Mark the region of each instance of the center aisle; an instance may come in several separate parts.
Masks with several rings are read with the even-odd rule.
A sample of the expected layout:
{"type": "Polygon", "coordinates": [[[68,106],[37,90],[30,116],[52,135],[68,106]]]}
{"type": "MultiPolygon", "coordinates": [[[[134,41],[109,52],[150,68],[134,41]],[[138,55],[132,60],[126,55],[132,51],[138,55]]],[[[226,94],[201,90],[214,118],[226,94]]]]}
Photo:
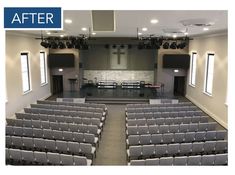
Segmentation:
{"type": "Polygon", "coordinates": [[[102,134],[102,137],[97,152],[96,157],[93,163],[93,165],[126,165],[126,149],[125,122],[125,105],[107,105],[108,111],[108,115],[106,119],[102,134]]]}

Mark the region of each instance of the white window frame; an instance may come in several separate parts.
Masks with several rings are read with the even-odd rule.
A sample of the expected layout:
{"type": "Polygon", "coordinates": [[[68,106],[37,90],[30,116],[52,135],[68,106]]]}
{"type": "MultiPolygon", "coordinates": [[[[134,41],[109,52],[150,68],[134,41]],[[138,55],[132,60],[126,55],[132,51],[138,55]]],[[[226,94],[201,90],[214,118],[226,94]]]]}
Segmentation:
{"type": "Polygon", "coordinates": [[[22,52],[20,53],[21,69],[22,84],[22,88],[23,94],[27,94],[28,93],[32,90],[31,85],[31,80],[30,69],[30,65],[29,52],[22,52]],[[27,72],[26,70],[27,74],[27,78],[28,76],[27,81],[28,79],[27,83],[27,87],[28,86],[26,90],[24,90],[24,81],[23,74],[26,72],[23,72],[22,67],[22,56],[24,55],[28,56],[26,57],[27,59],[27,66],[26,64],[27,68],[27,72]]]}
{"type": "Polygon", "coordinates": [[[45,85],[46,83],[47,85],[47,71],[46,56],[46,52],[44,51],[40,51],[39,56],[40,60],[39,58],[40,61],[40,78],[41,86],[45,85]],[[42,66],[41,59],[41,54],[43,54],[43,67],[41,67],[42,66]],[[44,73],[42,73],[43,70],[44,73]],[[43,78],[44,81],[42,81],[43,78]],[[41,76],[44,75],[43,77],[41,76]]]}
{"type": "Polygon", "coordinates": [[[193,87],[197,86],[196,85],[196,74],[197,60],[197,52],[192,52],[191,56],[190,71],[189,85],[191,85],[193,87]],[[194,83],[193,81],[194,78],[194,83]],[[195,58],[194,56],[195,54],[195,58]]]}
{"type": "Polygon", "coordinates": [[[213,87],[214,71],[215,55],[215,53],[210,52],[208,53],[207,54],[206,60],[205,71],[204,86],[204,93],[210,96],[212,96],[213,91],[213,87]],[[214,56],[213,61],[213,65],[212,63],[213,67],[211,69],[209,66],[210,64],[209,63],[210,59],[209,61],[210,56],[214,56]],[[209,88],[208,83],[209,83],[208,80],[209,76],[213,76],[210,79],[211,81],[211,93],[208,88],[209,88]],[[209,73],[210,70],[213,73],[209,73]]]}
{"type": "Polygon", "coordinates": [[[8,93],[7,86],[6,77],[5,79],[5,103],[8,103],[8,93]]]}

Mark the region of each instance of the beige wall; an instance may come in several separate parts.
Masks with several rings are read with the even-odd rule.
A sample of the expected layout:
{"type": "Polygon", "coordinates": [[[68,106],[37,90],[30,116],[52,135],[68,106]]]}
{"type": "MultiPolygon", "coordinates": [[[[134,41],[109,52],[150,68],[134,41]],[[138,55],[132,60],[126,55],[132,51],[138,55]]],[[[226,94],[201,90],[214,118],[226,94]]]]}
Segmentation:
{"type": "Polygon", "coordinates": [[[174,77],[177,76],[187,76],[187,70],[182,69],[178,69],[179,71],[180,72],[176,73],[175,74],[174,69],[167,69],[162,67],[162,63],[163,63],[162,59],[164,54],[187,54],[188,52],[188,48],[182,49],[164,49],[162,48],[158,50],[157,64],[158,66],[155,77],[155,83],[164,83],[164,91],[166,95],[168,95],[173,96],[174,86],[174,77]]]}
{"type": "Polygon", "coordinates": [[[80,80],[79,63],[79,53],[78,49],[50,49],[49,53],[70,53],[74,54],[75,58],[75,67],[73,68],[63,68],[63,71],[61,72],[58,71],[58,68],[51,68],[51,76],[54,75],[63,75],[63,90],[66,91],[70,91],[70,84],[68,79],[73,78],[77,78],[78,82],[77,80],[75,87],[75,90],[78,91],[80,90],[80,84],[81,78],[80,80]]]}
{"type": "MultiPolygon", "coordinates": [[[[37,40],[33,37],[25,36],[21,36],[15,33],[6,32],[6,89],[7,93],[6,110],[6,117],[10,117],[14,115],[14,113],[21,110],[25,107],[31,103],[33,103],[38,99],[47,98],[50,94],[50,83],[49,83],[41,87],[40,80],[40,66],[39,68],[40,62],[39,55],[40,51],[44,51],[48,52],[47,49],[40,46],[40,40],[37,40]],[[28,52],[29,54],[30,73],[31,77],[31,88],[33,90],[26,94],[23,94],[22,86],[21,67],[20,56],[21,52],[28,52]]],[[[49,74],[49,70],[47,70],[48,74],[49,74]]],[[[49,75],[48,76],[48,82],[49,80],[49,75]]]]}
{"type": "Polygon", "coordinates": [[[216,120],[222,125],[227,128],[227,107],[226,103],[227,87],[227,69],[228,71],[227,64],[227,35],[225,34],[220,36],[204,37],[196,38],[190,42],[189,49],[189,53],[197,52],[197,59],[196,82],[196,86],[194,87],[187,85],[186,97],[197,105],[216,120]],[[212,96],[209,96],[204,93],[204,85],[205,67],[207,55],[210,52],[215,54],[214,73],[213,85],[212,96]]]}

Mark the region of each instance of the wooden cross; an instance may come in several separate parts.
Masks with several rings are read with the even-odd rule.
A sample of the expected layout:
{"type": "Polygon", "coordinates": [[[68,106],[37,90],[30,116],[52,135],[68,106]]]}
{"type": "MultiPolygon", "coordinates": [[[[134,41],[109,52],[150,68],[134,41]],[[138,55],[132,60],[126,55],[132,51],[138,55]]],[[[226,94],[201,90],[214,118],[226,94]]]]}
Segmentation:
{"type": "Polygon", "coordinates": [[[120,64],[120,56],[121,54],[125,54],[125,52],[121,52],[121,50],[119,46],[117,49],[117,52],[113,52],[113,54],[117,54],[117,64],[120,64]]]}

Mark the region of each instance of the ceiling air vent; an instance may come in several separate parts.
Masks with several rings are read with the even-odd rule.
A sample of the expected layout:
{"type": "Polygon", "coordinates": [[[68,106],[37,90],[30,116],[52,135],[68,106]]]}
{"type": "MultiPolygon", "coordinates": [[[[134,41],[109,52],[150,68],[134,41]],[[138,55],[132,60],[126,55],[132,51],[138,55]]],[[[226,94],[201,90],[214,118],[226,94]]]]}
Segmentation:
{"type": "Polygon", "coordinates": [[[194,27],[192,26],[201,27],[208,27],[214,25],[214,21],[207,19],[199,18],[201,19],[188,19],[180,21],[181,24],[187,27],[194,27]]]}
{"type": "Polygon", "coordinates": [[[100,31],[104,32],[111,31],[115,31],[115,14],[113,10],[93,10],[92,13],[92,23],[93,31],[100,31]]]}

